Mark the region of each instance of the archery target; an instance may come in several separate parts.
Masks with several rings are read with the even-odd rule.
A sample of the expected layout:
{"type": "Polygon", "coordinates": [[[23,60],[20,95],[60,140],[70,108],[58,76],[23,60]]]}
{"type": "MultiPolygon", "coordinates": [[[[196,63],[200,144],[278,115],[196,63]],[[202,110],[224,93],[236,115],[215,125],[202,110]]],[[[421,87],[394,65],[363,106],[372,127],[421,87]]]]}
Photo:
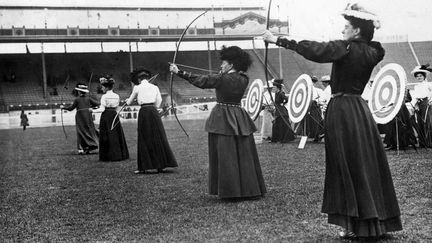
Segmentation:
{"type": "Polygon", "coordinates": [[[368,105],[372,113],[374,119],[377,123],[381,124],[385,124],[389,122],[397,115],[404,100],[406,83],[407,78],[403,67],[396,63],[392,63],[384,66],[377,74],[374,79],[371,90],[371,98],[368,105]]]}
{"type": "Polygon", "coordinates": [[[288,113],[290,118],[292,122],[297,123],[303,119],[307,112],[309,108],[312,98],[312,81],[309,75],[305,74],[301,74],[294,83],[291,89],[288,101],[288,113]]]}
{"type": "Polygon", "coordinates": [[[248,91],[246,98],[244,107],[247,112],[253,121],[254,120],[255,120],[257,116],[258,116],[261,109],[262,102],[263,96],[263,84],[261,80],[259,79],[255,79],[251,84],[248,91]]]}

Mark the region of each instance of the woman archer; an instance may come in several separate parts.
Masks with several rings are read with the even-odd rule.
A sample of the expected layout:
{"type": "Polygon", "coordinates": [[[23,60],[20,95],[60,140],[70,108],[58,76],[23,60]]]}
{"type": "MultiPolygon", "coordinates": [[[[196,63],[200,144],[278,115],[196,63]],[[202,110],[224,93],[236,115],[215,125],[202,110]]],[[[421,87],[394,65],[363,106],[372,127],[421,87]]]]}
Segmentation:
{"type": "Polygon", "coordinates": [[[60,108],[70,111],[76,109],[75,121],[76,121],[77,140],[77,144],[78,154],[89,154],[93,150],[98,149],[98,137],[97,132],[94,125],[92,116],[91,109],[100,106],[99,102],[98,102],[86,95],[89,93],[88,86],[79,82],[75,87],[74,92],[77,96],[72,105],[65,107],[61,104],[60,108]]]}
{"type": "Polygon", "coordinates": [[[386,155],[377,126],[366,103],[361,97],[362,92],[369,79],[374,67],[383,59],[385,52],[380,43],[372,41],[375,29],[380,27],[378,17],[357,4],[349,4],[342,14],[346,21],[343,31],[343,40],[338,40],[326,42],[318,42],[305,40],[298,42],[287,37],[277,37],[267,30],[263,40],[294,51],[309,60],[320,63],[333,63],[331,77],[332,98],[328,105],[325,120],[325,136],[326,168],[322,212],[328,214],[328,222],[342,227],[346,229],[338,235],[342,237],[380,237],[388,232],[402,230],[399,207],[386,155]]]}
{"type": "Polygon", "coordinates": [[[227,47],[223,46],[220,52],[221,66],[221,73],[213,75],[198,75],[180,70],[175,64],[170,64],[170,71],[197,87],[204,89],[216,89],[217,104],[213,109],[205,124],[205,129],[208,133],[209,161],[209,191],[210,195],[217,195],[223,199],[244,199],[259,198],[265,196],[266,190],[253,134],[257,129],[254,123],[245,110],[241,107],[240,103],[249,82],[249,78],[245,73],[251,64],[251,60],[249,54],[237,46],[233,46],[227,47]]]}

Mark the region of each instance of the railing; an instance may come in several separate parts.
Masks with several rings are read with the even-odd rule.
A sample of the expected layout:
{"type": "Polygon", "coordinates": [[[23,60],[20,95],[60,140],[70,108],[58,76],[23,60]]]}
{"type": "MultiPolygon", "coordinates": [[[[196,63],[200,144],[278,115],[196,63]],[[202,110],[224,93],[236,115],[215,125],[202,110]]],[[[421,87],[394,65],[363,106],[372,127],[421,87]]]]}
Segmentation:
{"type": "MultiPolygon", "coordinates": [[[[61,126],[62,124],[60,109],[45,109],[41,110],[35,110],[25,111],[29,120],[29,128],[36,127],[46,127],[61,126]]],[[[216,102],[209,102],[205,103],[201,103],[178,106],[176,107],[179,118],[184,120],[193,119],[203,119],[207,116],[211,109],[215,106],[216,102]]],[[[11,111],[7,113],[0,113],[0,129],[13,129],[20,128],[20,117],[21,111],[11,111]]],[[[140,106],[127,106],[131,110],[122,111],[119,117],[122,123],[136,122],[138,117],[140,106]]],[[[72,111],[64,111],[63,116],[63,124],[66,126],[71,126],[75,125],[75,118],[76,110],[72,111]]],[[[173,113],[170,111],[163,113],[163,109],[159,109],[159,112],[163,115],[163,119],[173,119],[173,113]]],[[[95,124],[99,124],[101,113],[93,113],[93,120],[95,124]]]]}

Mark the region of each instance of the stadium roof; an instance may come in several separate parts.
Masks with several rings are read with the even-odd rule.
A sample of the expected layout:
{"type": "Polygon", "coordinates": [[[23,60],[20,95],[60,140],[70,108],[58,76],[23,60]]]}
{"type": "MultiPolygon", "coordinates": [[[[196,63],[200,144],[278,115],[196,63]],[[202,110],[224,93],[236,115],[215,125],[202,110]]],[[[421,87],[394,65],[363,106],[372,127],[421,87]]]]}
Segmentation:
{"type": "Polygon", "coordinates": [[[238,0],[234,1],[230,0],[163,0],[153,1],[131,0],[124,0],[120,1],[116,0],[39,0],[35,1],[21,0],[0,0],[0,6],[9,7],[62,7],[109,8],[113,7],[116,8],[189,8],[209,8],[213,7],[218,8],[243,8],[252,7],[254,8],[266,6],[267,1],[257,0],[238,0]]]}

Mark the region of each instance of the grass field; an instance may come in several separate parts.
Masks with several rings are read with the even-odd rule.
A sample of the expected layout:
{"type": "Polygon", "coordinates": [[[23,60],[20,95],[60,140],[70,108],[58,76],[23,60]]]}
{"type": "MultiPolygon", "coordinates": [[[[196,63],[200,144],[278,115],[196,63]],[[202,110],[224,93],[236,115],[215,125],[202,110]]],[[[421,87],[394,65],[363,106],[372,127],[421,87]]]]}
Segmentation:
{"type": "MultiPolygon", "coordinates": [[[[174,121],[164,121],[170,143],[180,166],[162,174],[135,175],[136,163],[136,123],[123,124],[132,159],[119,162],[98,162],[98,154],[76,155],[75,127],[66,127],[69,138],[65,140],[61,127],[45,128],[31,128],[24,132],[20,130],[0,130],[0,241],[55,242],[89,241],[194,242],[258,241],[263,242],[326,242],[339,241],[335,234],[341,229],[326,223],[326,216],[320,213],[324,176],[324,144],[308,143],[304,150],[297,149],[298,141],[285,145],[264,143],[257,145],[268,193],[265,198],[259,200],[235,202],[222,201],[207,194],[207,135],[203,130],[203,120],[182,121],[190,135],[189,140],[174,121]]],[[[398,157],[395,152],[387,152],[401,211],[404,229],[383,240],[387,242],[432,242],[432,175],[432,150],[421,149],[417,153],[413,150],[402,151],[398,157]]]]}

